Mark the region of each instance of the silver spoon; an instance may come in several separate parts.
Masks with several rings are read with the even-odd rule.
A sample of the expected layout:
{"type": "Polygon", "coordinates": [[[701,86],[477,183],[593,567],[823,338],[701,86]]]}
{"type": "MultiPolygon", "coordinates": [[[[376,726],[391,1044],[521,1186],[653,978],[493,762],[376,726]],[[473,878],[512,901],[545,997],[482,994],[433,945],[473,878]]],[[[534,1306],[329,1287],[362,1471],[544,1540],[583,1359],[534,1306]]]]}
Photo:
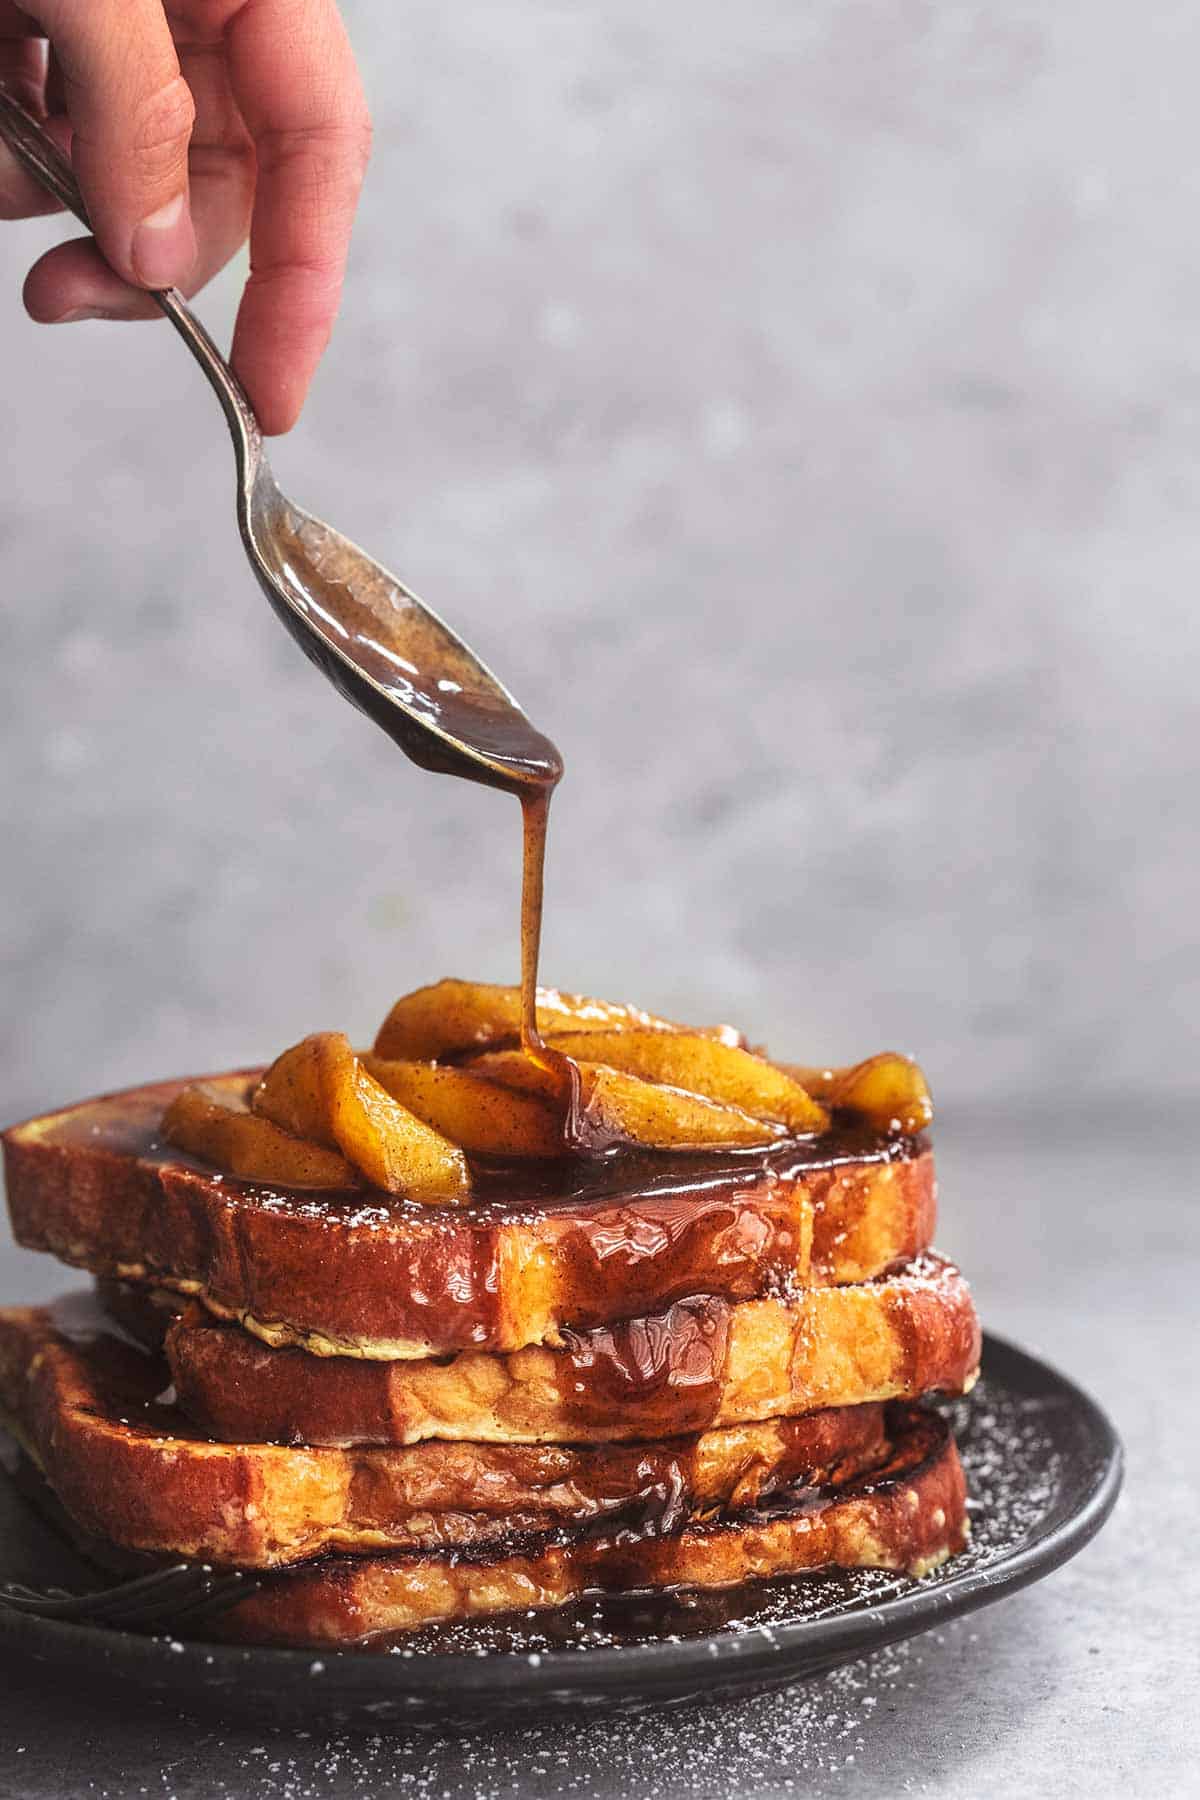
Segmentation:
{"type": "MultiPolygon", "coordinates": [[[[557,750],[529,721],[510,694],[459,638],[403,584],[339,532],[291,503],[272,477],[255,413],[240,383],[177,289],[154,291],[153,298],[182,337],[218,397],[230,429],[236,455],[238,524],[249,561],[273,609],[304,651],[347,699],[374,719],[417,764],[527,796],[551,789],[563,771],[557,750]]],[[[86,208],[68,159],[41,126],[0,83],[0,133],[26,168],[90,229],[86,208]]]]}

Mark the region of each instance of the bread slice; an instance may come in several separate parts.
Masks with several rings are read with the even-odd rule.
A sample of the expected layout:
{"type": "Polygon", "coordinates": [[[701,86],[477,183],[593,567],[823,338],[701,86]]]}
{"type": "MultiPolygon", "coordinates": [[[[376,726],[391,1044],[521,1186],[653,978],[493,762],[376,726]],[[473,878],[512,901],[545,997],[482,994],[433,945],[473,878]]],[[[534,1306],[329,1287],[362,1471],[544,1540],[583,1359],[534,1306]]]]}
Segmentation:
{"type": "Polygon", "coordinates": [[[488,1546],[586,1524],[669,1530],[694,1515],[757,1504],[783,1487],[833,1485],[880,1463],[887,1451],[882,1406],[870,1405],[629,1447],[507,1446],[431,1443],[405,1448],[344,1450],[217,1444],[205,1440],[163,1396],[169,1374],[162,1360],[113,1334],[90,1296],[83,1293],[49,1307],[0,1310],[0,1406],[4,1420],[39,1467],[79,1531],[131,1550],[255,1568],[275,1566],[333,1551],[428,1550],[488,1546]]]}
{"type": "MultiPolygon", "coordinates": [[[[776,1152],[722,1162],[650,1153],[580,1167],[565,1190],[563,1165],[532,1162],[476,1171],[481,1198],[468,1208],[425,1207],[375,1192],[281,1191],[224,1177],[164,1145],[156,1134],[163,1111],[184,1082],[144,1086],[35,1119],[3,1133],[9,1207],[17,1241],[95,1273],[172,1287],[273,1344],[296,1344],[318,1354],[412,1360],[470,1349],[505,1352],[560,1340],[564,1326],[589,1327],[653,1312],[688,1294],[709,1292],[733,1303],[795,1286],[860,1282],[918,1254],[930,1243],[936,1209],[932,1154],[922,1139],[883,1137],[850,1125],[776,1152]]],[[[243,1093],[256,1071],[215,1078],[230,1095],[243,1093]]]]}
{"type": "MultiPolygon", "coordinates": [[[[707,1517],[686,1517],[671,1531],[636,1531],[603,1522],[581,1530],[406,1554],[329,1555],[292,1567],[251,1570],[261,1585],[227,1613],[206,1620],[202,1635],[238,1641],[334,1648],[370,1644],[379,1649],[417,1629],[515,1613],[522,1622],[535,1610],[554,1608],[600,1593],[728,1589],[758,1580],[833,1567],[878,1567],[922,1577],[964,1547],[969,1535],[965,1483],[952,1436],[944,1419],[918,1406],[892,1405],[885,1409],[886,1442],[882,1456],[840,1486],[783,1489],[758,1506],[707,1517]]],[[[146,1566],[147,1560],[90,1531],[61,1507],[46,1481],[37,1484],[49,1513],[98,1567],[127,1575],[146,1566]]]]}
{"type": "Polygon", "coordinates": [[[713,1589],[828,1566],[889,1568],[921,1576],[964,1547],[969,1533],[964,1480],[953,1439],[943,1420],[919,1408],[889,1408],[892,1449],[886,1463],[842,1488],[781,1500],[778,1513],[755,1513],[686,1526],[675,1535],[582,1534],[557,1542],[478,1557],[472,1554],[330,1559],[270,1580],[208,1630],[236,1640],[322,1647],[377,1641],[427,1625],[556,1607],[594,1593],[665,1589],[713,1589]]]}
{"type": "Polygon", "coordinates": [[[656,1315],[586,1332],[565,1331],[563,1348],[531,1347],[505,1355],[475,1352],[423,1362],[315,1358],[297,1349],[273,1349],[192,1305],[166,1331],[165,1349],[180,1406],[202,1431],[224,1440],[341,1445],[356,1443],[412,1444],[431,1439],[499,1443],[638,1441],[937,1391],[962,1392],[974,1381],[980,1353],[979,1325],[968,1287],[954,1265],[928,1254],[896,1275],[849,1287],[812,1289],[792,1298],[730,1303],[708,1296],[685,1300],[656,1315]]]}

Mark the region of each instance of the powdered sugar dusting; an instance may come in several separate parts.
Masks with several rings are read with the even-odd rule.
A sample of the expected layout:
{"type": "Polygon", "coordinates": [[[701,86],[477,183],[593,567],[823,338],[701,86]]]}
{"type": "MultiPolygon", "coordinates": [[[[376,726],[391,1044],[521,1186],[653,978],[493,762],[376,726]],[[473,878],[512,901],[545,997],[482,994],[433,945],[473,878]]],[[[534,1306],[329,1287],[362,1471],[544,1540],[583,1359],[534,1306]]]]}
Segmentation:
{"type": "MultiPolygon", "coordinates": [[[[326,1800],[327,1796],[372,1800],[387,1793],[411,1800],[569,1800],[573,1797],[623,1795],[632,1800],[719,1800],[730,1793],[804,1794],[815,1776],[840,1787],[870,1751],[873,1732],[887,1731],[923,1659],[919,1649],[901,1644],[835,1670],[817,1681],[728,1705],[707,1704],[681,1711],[604,1720],[547,1719],[493,1732],[338,1733],[325,1738],[302,1731],[245,1733],[242,1742],[212,1734],[204,1747],[207,1761],[223,1773],[204,1791],[210,1800],[326,1800]]],[[[149,1794],[171,1795],[178,1773],[164,1772],[162,1788],[148,1788],[149,1794]]],[[[107,1800],[106,1790],[98,1784],[95,1800],[107,1800]]]]}

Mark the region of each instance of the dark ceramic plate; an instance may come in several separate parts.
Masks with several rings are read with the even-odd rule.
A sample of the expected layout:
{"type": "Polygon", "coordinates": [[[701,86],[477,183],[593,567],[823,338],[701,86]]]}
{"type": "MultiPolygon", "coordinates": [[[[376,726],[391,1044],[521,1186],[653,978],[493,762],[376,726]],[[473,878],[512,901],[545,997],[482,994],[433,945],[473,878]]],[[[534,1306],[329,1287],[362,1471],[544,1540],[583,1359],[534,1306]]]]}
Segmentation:
{"type": "MultiPolygon", "coordinates": [[[[264,1722],[380,1727],[454,1721],[460,1726],[562,1709],[640,1709],[781,1687],[980,1607],[1051,1572],[1091,1540],[1113,1508],[1123,1474],[1120,1441],[1102,1410],[1074,1384],[1017,1348],[990,1336],[985,1342],[983,1376],[971,1398],[950,1406],[972,1497],[972,1541],[968,1550],[922,1582],[873,1571],[787,1577],[714,1594],[598,1599],[552,1614],[420,1632],[399,1653],[319,1652],[224,1646],[23,1617],[0,1608],[0,1653],[52,1665],[58,1678],[105,1683],[194,1712],[264,1722]]],[[[86,1590],[97,1581],[7,1483],[0,1481],[0,1579],[86,1590]]]]}

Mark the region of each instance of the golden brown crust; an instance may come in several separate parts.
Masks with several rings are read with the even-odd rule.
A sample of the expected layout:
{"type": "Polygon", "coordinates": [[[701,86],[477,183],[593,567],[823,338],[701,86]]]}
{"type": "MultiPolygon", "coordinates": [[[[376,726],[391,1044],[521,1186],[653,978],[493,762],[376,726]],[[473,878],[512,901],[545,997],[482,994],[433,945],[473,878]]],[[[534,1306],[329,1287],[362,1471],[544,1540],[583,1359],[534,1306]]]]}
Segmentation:
{"type": "Polygon", "coordinates": [[[238,1640],[319,1646],[355,1643],[442,1622],[560,1606],[591,1592],[673,1587],[711,1589],[813,1568],[873,1566],[924,1574],[964,1546],[969,1532],[963,1475],[952,1439],[941,1421],[917,1408],[904,1410],[889,1474],[859,1488],[824,1497],[808,1509],[769,1519],[753,1515],[708,1527],[688,1526],[676,1535],[645,1538],[584,1537],[493,1560],[435,1557],[334,1559],[271,1581],[220,1621],[221,1634],[238,1640]]]}
{"type": "Polygon", "coordinates": [[[230,1441],[414,1443],[431,1438],[481,1442],[568,1442],[631,1441],[938,1391],[959,1392],[974,1379],[980,1352],[980,1329],[967,1285],[954,1266],[928,1255],[898,1275],[851,1287],[812,1289],[789,1300],[770,1298],[731,1305],[709,1297],[683,1301],[661,1313],[584,1333],[566,1332],[563,1348],[531,1347],[504,1356],[466,1351],[453,1359],[386,1363],[313,1357],[294,1349],[269,1349],[235,1327],[217,1325],[198,1307],[187,1308],[167,1333],[166,1351],[181,1405],[203,1430],[230,1441]]]}
{"type": "MultiPolygon", "coordinates": [[[[153,1143],[163,1108],[184,1084],[170,1081],[96,1101],[13,1128],[3,1135],[9,1205],[17,1241],[85,1269],[196,1294],[219,1316],[235,1318],[269,1343],[297,1342],[319,1355],[419,1358],[473,1348],[504,1352],[556,1341],[563,1326],[587,1327],[654,1311],[685,1295],[711,1291],[735,1303],[787,1286],[860,1281],[914,1256],[930,1243],[935,1207],[932,1154],[913,1142],[877,1143],[786,1174],[754,1167],[684,1192],[650,1179],[639,1192],[545,1203],[521,1199],[448,1211],[414,1205],[379,1194],[281,1194],[214,1175],[153,1143]]],[[[253,1071],[216,1079],[242,1093],[253,1071]]]]}
{"type": "Polygon", "coordinates": [[[176,1408],[156,1403],[169,1379],[162,1361],[110,1336],[86,1297],[73,1297],[55,1307],[0,1310],[0,1406],[79,1530],[130,1550],[250,1567],[273,1566],[333,1551],[430,1550],[483,1545],[606,1519],[667,1530],[692,1514],[748,1505],[795,1481],[815,1487],[841,1482],[878,1462],[885,1449],[883,1407],[866,1406],[628,1447],[429,1445],[408,1448],[344,1450],[217,1444],[199,1438],[176,1408]]]}

